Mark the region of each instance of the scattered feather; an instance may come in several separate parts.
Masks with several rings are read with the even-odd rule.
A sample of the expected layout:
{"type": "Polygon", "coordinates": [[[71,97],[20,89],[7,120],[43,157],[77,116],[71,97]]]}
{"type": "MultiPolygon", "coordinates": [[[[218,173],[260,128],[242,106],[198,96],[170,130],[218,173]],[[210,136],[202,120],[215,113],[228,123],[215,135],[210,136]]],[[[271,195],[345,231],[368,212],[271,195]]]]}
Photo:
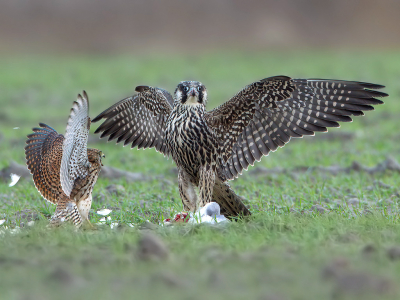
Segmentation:
{"type": "Polygon", "coordinates": [[[20,127],[15,127],[12,129],[16,130],[21,128],[20,127]]]}
{"type": "Polygon", "coordinates": [[[0,225],[4,224],[6,220],[0,220],[0,225]]]}
{"type": "Polygon", "coordinates": [[[97,214],[104,216],[105,216],[109,215],[112,211],[113,210],[107,209],[103,209],[98,211],[97,210],[97,214]]]}
{"type": "Polygon", "coordinates": [[[103,225],[108,223],[107,222],[111,221],[111,217],[107,216],[109,217],[104,217],[99,220],[100,221],[95,224],[99,225],[103,225]]]}
{"type": "Polygon", "coordinates": [[[11,184],[10,182],[9,187],[12,187],[13,186],[19,181],[20,177],[21,176],[12,173],[10,174],[11,180],[11,184]]]}

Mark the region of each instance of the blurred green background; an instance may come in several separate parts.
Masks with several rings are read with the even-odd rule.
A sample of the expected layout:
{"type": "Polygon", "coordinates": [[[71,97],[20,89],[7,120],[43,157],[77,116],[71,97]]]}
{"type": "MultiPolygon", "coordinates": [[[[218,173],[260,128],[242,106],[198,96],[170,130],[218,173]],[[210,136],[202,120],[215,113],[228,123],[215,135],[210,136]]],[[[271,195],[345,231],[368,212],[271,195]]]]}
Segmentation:
{"type": "MultiPolygon", "coordinates": [[[[181,210],[174,163],[152,150],[138,151],[99,140],[94,134],[90,137],[89,146],[101,149],[107,156],[103,164],[128,171],[142,173],[151,179],[138,182],[100,178],[94,189],[94,200],[90,216],[94,224],[102,218],[94,212],[102,208],[112,209],[111,220],[119,224],[115,230],[104,224],[97,231],[85,230],[75,232],[71,227],[47,230],[47,219],[54,211],[54,207],[44,201],[34,187],[31,180],[22,179],[13,187],[8,187],[9,177],[0,180],[0,220],[6,220],[0,227],[0,299],[244,299],[393,299],[400,295],[397,283],[400,279],[399,172],[386,170],[372,174],[357,171],[332,173],[319,171],[319,167],[349,167],[355,161],[372,168],[389,157],[400,162],[399,126],[400,66],[400,1],[381,1],[202,1],[52,1],[43,0],[35,2],[17,1],[0,2],[0,169],[6,169],[11,161],[24,165],[24,146],[26,135],[41,121],[64,133],[69,110],[78,93],[86,89],[90,99],[90,116],[94,116],[123,98],[132,95],[137,84],[162,87],[172,92],[180,80],[199,80],[207,87],[209,96],[208,109],[223,103],[249,83],[269,76],[284,75],[300,78],[328,78],[364,81],[386,85],[384,91],[390,94],[384,104],[349,123],[312,137],[291,140],[290,144],[265,157],[231,185],[244,198],[254,214],[250,220],[219,227],[181,225],[168,228],[158,226],[159,222],[181,210]],[[144,228],[157,236],[167,249],[168,258],[161,256],[153,262],[140,258],[144,228]],[[123,186],[119,194],[108,193],[111,184],[123,186]],[[35,225],[27,226],[32,219],[35,225]]],[[[92,124],[92,133],[99,124],[92,124]]]]}

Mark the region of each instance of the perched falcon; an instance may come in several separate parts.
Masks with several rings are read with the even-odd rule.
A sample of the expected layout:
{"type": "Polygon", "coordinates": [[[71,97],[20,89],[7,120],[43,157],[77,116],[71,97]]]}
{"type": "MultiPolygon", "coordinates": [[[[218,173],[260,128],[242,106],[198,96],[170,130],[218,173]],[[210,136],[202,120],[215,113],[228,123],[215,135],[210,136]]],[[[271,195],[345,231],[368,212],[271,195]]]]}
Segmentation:
{"type": "Polygon", "coordinates": [[[385,86],[369,83],[338,80],[310,79],[294,79],[284,76],[275,76],[255,82],[247,86],[225,103],[210,111],[205,110],[208,96],[204,85],[196,81],[183,81],[177,87],[173,97],[163,89],[139,85],[136,89],[138,94],[120,101],[94,118],[93,122],[105,119],[95,132],[111,140],[124,141],[124,145],[131,143],[131,147],[146,148],[155,147],[157,151],[173,158],[178,168],[179,191],[185,210],[195,211],[213,200],[221,206],[221,213],[230,218],[240,215],[250,215],[249,211],[243,204],[240,197],[236,195],[226,182],[235,178],[261,157],[289,142],[291,137],[301,137],[319,131],[327,131],[327,127],[339,127],[339,123],[352,121],[351,116],[363,115],[363,111],[373,110],[372,105],[384,103],[377,97],[384,97],[388,95],[377,90],[385,86]],[[199,190],[197,196],[196,186],[199,190]]]}
{"type": "Polygon", "coordinates": [[[40,128],[33,128],[34,133],[27,136],[25,151],[27,166],[33,176],[34,184],[42,196],[50,202],[57,205],[56,210],[50,221],[52,225],[57,225],[64,221],[71,221],[79,228],[84,220],[88,221],[88,214],[91,207],[92,197],[92,191],[101,170],[103,153],[96,149],[87,149],[87,142],[91,121],[88,115],[89,105],[88,95],[84,91],[73,104],[67,124],[65,137],[46,124],[39,123],[40,128]]]}

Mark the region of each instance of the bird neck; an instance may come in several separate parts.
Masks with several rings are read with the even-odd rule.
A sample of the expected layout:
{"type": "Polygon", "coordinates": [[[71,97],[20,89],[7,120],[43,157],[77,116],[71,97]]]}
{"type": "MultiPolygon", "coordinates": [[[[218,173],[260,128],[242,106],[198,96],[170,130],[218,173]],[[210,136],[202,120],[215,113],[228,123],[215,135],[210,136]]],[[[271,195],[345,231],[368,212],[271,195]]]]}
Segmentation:
{"type": "Polygon", "coordinates": [[[204,105],[199,103],[197,104],[182,104],[180,103],[175,106],[175,109],[178,115],[183,114],[191,114],[204,115],[205,109],[204,105]]]}

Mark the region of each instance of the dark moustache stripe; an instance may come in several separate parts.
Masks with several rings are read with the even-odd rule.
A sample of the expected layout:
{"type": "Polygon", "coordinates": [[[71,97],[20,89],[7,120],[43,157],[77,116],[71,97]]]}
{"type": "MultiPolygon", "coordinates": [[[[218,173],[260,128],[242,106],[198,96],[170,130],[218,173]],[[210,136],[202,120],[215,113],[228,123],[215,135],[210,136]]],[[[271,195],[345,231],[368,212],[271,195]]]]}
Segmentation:
{"type": "Polygon", "coordinates": [[[199,90],[199,94],[198,101],[199,103],[203,103],[203,90],[201,90],[200,92],[199,90]]]}
{"type": "Polygon", "coordinates": [[[187,95],[185,91],[182,91],[182,103],[185,103],[187,100],[187,95]]]}

